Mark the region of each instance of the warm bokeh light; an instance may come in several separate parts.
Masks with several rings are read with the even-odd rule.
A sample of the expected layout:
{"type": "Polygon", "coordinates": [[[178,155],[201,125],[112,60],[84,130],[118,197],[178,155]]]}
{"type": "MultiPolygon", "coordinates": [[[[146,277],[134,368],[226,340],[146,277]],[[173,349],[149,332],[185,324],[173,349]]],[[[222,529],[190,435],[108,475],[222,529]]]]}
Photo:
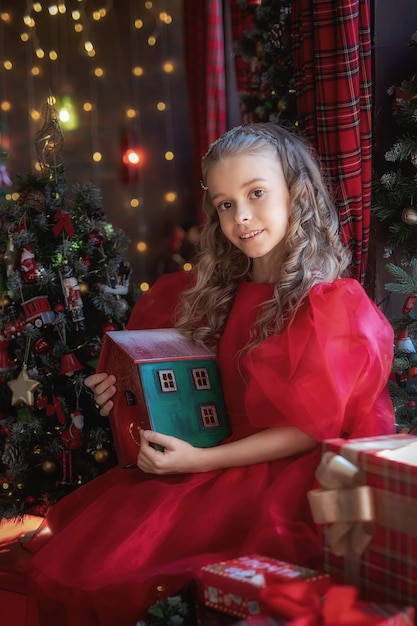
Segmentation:
{"type": "Polygon", "coordinates": [[[139,288],[142,292],[146,292],[149,291],[150,287],[149,283],[145,282],[141,282],[143,283],[140,283],[139,288]]]}
{"type": "MultiPolygon", "coordinates": [[[[86,0],[49,0],[21,0],[25,8],[18,16],[0,10],[0,22],[4,30],[14,29],[14,45],[28,48],[25,55],[15,55],[15,49],[8,43],[0,60],[5,84],[0,109],[6,128],[0,147],[4,148],[9,140],[11,148],[16,148],[16,140],[8,135],[18,110],[15,100],[19,91],[14,86],[17,81],[22,88],[26,79],[28,96],[26,114],[32,134],[43,126],[45,117],[45,100],[53,107],[63,132],[65,147],[65,161],[82,160],[77,147],[78,142],[85,141],[83,166],[86,176],[96,180],[99,190],[103,177],[106,185],[108,172],[115,168],[114,180],[120,194],[120,207],[114,212],[124,211],[126,219],[140,219],[140,226],[132,228],[133,245],[139,276],[135,282],[146,292],[151,282],[149,274],[155,256],[160,254],[151,244],[154,226],[148,214],[160,212],[160,230],[166,228],[166,220],[182,222],[184,210],[177,175],[177,163],[171,163],[177,150],[171,98],[183,71],[176,38],[171,43],[173,17],[160,7],[165,4],[144,0],[129,15],[124,15],[123,35],[126,39],[122,54],[111,54],[111,64],[100,46],[118,42],[119,14],[112,22],[117,3],[110,0],[95,0],[93,9],[86,0]],[[148,169],[156,166],[162,177],[149,191],[148,169]],[[77,74],[69,70],[69,63],[83,65],[83,85],[76,85],[77,74]],[[108,120],[106,109],[101,106],[110,93],[115,100],[108,120]],[[113,126],[118,129],[118,142],[109,146],[107,140],[113,126]],[[102,40],[103,28],[108,33],[115,32],[115,40],[102,40]],[[115,70],[113,56],[124,65],[115,70]],[[119,93],[113,92],[119,81],[122,86],[119,93]],[[75,120],[80,132],[67,132],[75,128],[75,120]],[[151,115],[155,121],[148,127],[148,120],[151,115]],[[69,93],[73,102],[64,102],[69,93]],[[22,69],[21,58],[26,59],[22,69]]],[[[42,167],[37,160],[32,145],[29,157],[33,171],[41,173],[42,167]]],[[[103,205],[107,200],[108,191],[106,188],[103,205]]]]}
{"type": "Polygon", "coordinates": [[[187,272],[191,271],[193,266],[192,265],[191,263],[187,262],[183,264],[183,270],[187,272]]]}
{"type": "Polygon", "coordinates": [[[170,203],[174,202],[177,198],[177,194],[178,193],[170,191],[172,192],[167,192],[164,196],[164,200],[169,203],[170,203]]]}

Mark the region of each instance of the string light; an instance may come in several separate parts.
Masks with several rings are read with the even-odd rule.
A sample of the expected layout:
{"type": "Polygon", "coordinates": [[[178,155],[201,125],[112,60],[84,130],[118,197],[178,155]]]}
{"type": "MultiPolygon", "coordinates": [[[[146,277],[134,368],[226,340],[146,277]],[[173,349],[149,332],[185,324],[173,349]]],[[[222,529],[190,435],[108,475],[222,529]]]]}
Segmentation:
{"type": "MultiPolygon", "coordinates": [[[[96,44],[101,21],[108,18],[113,2],[102,0],[103,7],[92,10],[87,0],[26,1],[26,8],[0,12],[0,20],[6,29],[18,11],[21,31],[16,33],[26,50],[27,69],[20,75],[26,75],[27,87],[27,112],[30,135],[35,136],[41,117],[40,109],[45,98],[45,87],[39,79],[43,78],[52,93],[56,95],[57,111],[62,129],[68,133],[78,110],[81,129],[90,128],[91,149],[87,151],[91,165],[91,175],[86,175],[100,186],[100,168],[105,167],[108,173],[112,158],[101,145],[106,136],[102,131],[106,126],[99,122],[101,90],[105,79],[114,81],[115,77],[96,44]],[[73,97],[73,111],[65,100],[73,95],[72,74],[65,76],[70,63],[77,63],[76,53],[86,62],[90,91],[82,94],[84,101],[73,97]]],[[[160,193],[158,206],[160,210],[169,209],[166,214],[170,223],[177,221],[176,206],[179,200],[175,176],[175,151],[171,101],[171,83],[177,71],[175,54],[171,57],[166,35],[173,20],[165,5],[171,5],[165,0],[145,1],[139,9],[137,0],[130,0],[129,28],[131,39],[131,56],[122,58],[122,48],[115,46],[113,57],[119,55],[123,64],[128,57],[131,62],[131,97],[126,104],[113,112],[114,126],[124,123],[131,134],[133,143],[121,156],[137,174],[133,184],[121,189],[126,195],[121,204],[126,212],[130,211],[137,218],[137,233],[132,245],[141,258],[140,266],[145,276],[150,253],[155,254],[149,232],[155,218],[155,204],[147,202],[145,194],[150,187],[146,167],[150,159],[163,159],[166,165],[161,184],[156,186],[160,193]],[[161,143],[143,144],[142,117],[152,109],[161,116],[157,126],[166,131],[161,143]],[[151,67],[159,67],[160,84],[155,79],[155,72],[146,72],[151,67]],[[140,109],[146,93],[145,110],[140,109]],[[146,86],[152,79],[152,89],[146,86]]],[[[15,101],[7,97],[7,91],[2,84],[0,108],[2,117],[1,129],[6,128],[5,120],[15,101]]],[[[12,74],[17,66],[13,54],[0,56],[3,69],[2,78],[4,83],[6,73],[12,74]]],[[[32,168],[37,166],[32,142],[28,141],[28,149],[31,153],[32,168]]],[[[65,139],[71,147],[71,134],[66,134],[65,139]]]]}

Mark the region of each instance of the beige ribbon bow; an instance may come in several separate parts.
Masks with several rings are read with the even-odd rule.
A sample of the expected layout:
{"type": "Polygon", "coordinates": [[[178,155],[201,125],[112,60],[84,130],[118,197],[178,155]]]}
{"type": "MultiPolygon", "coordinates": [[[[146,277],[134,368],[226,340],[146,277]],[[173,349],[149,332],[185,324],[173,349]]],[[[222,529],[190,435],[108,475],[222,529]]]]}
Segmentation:
{"type": "Polygon", "coordinates": [[[330,526],[327,530],[327,538],[329,546],[333,553],[338,556],[343,556],[350,553],[361,554],[365,549],[371,540],[374,532],[375,506],[372,489],[364,484],[364,473],[348,460],[341,456],[331,452],[325,452],[316,473],[316,477],[322,485],[322,489],[311,490],[308,494],[308,498],[314,521],[318,524],[329,524],[330,526]]]}

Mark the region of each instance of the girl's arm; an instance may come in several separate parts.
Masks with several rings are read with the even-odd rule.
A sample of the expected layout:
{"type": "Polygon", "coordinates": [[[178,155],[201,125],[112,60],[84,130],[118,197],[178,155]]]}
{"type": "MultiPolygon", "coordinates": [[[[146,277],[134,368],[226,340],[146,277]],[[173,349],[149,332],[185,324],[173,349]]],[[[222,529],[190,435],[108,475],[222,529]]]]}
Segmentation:
{"type": "Polygon", "coordinates": [[[209,448],[197,448],[179,439],[149,430],[141,431],[141,446],[137,463],[138,467],[147,473],[163,474],[197,472],[204,472],[232,467],[250,465],[261,462],[266,462],[298,454],[309,451],[317,445],[316,441],[295,427],[276,427],[263,430],[240,440],[209,448]],[[163,451],[154,448],[155,445],[162,446],[163,451]]]}

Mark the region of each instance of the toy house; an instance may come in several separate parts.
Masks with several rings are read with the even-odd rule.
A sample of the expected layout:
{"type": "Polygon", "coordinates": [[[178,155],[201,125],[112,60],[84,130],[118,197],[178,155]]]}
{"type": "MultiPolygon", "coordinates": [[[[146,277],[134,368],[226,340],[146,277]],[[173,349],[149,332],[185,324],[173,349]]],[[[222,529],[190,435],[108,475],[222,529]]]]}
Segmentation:
{"type": "Polygon", "coordinates": [[[116,376],[117,393],[113,399],[114,406],[109,417],[119,466],[126,467],[135,466],[139,447],[139,428],[150,429],[185,440],[197,447],[208,447],[216,445],[230,434],[217,365],[214,355],[206,349],[193,344],[174,329],[158,329],[134,331],[110,331],[105,334],[97,372],[105,371],[116,376]]]}

